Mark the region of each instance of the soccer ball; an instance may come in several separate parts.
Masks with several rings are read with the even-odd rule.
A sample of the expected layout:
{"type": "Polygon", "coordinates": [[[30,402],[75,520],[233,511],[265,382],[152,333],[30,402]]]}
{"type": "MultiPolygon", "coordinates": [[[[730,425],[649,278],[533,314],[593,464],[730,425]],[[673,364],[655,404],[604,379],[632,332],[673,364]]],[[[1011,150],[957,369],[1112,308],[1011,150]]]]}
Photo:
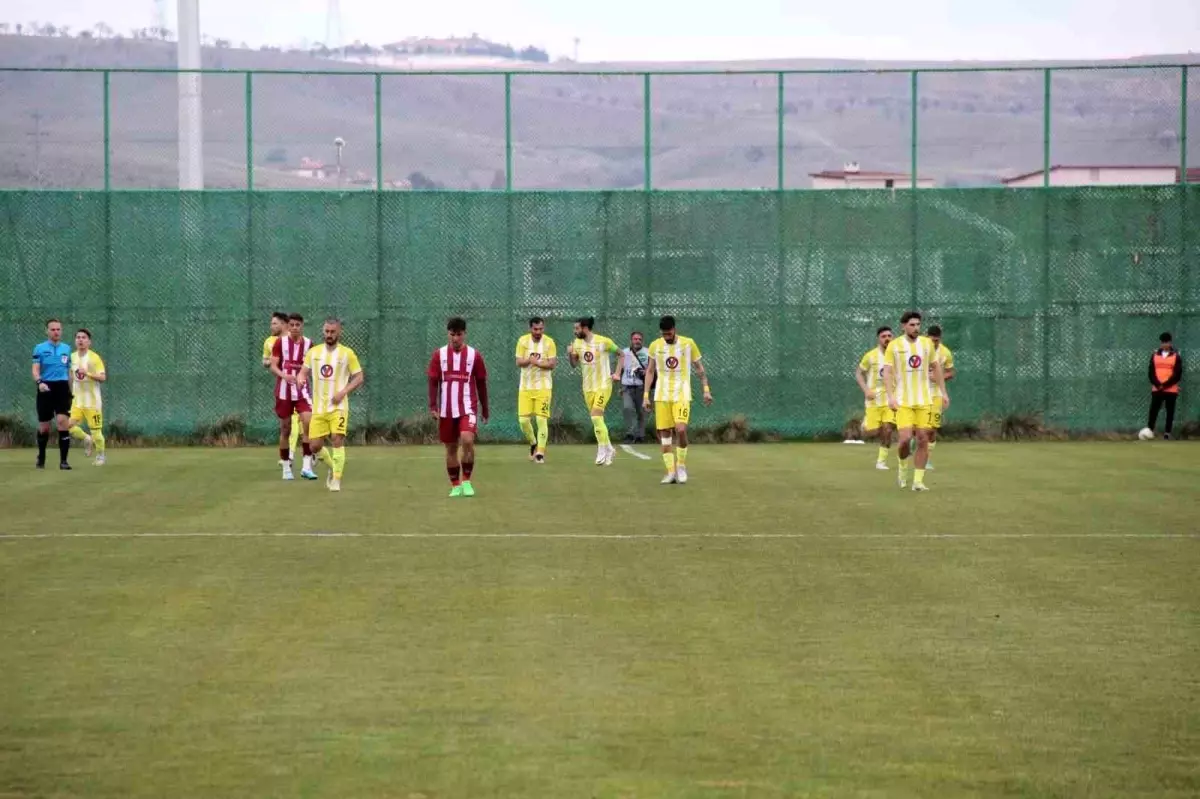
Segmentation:
{"type": "Polygon", "coordinates": [[[1148,427],[1140,430],[1138,434],[1138,438],[1143,441],[1153,440],[1154,436],[1154,432],[1148,427]]]}

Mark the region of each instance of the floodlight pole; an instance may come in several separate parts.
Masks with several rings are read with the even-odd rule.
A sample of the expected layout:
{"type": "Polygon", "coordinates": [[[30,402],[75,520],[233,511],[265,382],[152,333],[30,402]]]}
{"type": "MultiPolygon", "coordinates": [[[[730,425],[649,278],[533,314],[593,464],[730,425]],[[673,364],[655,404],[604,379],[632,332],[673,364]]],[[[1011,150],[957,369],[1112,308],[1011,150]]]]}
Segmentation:
{"type": "Polygon", "coordinates": [[[202,75],[198,70],[202,68],[200,37],[199,10],[199,0],[178,0],[177,8],[178,20],[178,136],[178,152],[179,186],[181,190],[202,190],[204,186],[203,163],[202,75]]]}

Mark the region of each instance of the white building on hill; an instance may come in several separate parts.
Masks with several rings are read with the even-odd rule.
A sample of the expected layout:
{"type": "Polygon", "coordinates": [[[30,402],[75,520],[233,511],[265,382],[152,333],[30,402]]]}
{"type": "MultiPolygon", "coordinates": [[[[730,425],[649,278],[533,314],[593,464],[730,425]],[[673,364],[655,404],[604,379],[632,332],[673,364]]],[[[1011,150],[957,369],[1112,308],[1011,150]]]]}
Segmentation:
{"type": "MultiPolygon", "coordinates": [[[[851,162],[844,165],[843,169],[839,171],[829,170],[810,174],[813,189],[907,189],[912,187],[912,177],[910,173],[861,170],[857,162],[851,162]]],[[[917,188],[924,189],[935,187],[933,179],[917,177],[917,188]]]]}
{"type": "MultiPolygon", "coordinates": [[[[1180,183],[1180,171],[1178,166],[1081,165],[1053,165],[1049,171],[1049,186],[1091,186],[1164,185],[1180,183]]],[[[1043,187],[1045,171],[1040,169],[1003,180],[1004,185],[1012,188],[1043,187]]],[[[1188,168],[1187,173],[1188,182],[1200,182],[1200,169],[1188,168]]]]}

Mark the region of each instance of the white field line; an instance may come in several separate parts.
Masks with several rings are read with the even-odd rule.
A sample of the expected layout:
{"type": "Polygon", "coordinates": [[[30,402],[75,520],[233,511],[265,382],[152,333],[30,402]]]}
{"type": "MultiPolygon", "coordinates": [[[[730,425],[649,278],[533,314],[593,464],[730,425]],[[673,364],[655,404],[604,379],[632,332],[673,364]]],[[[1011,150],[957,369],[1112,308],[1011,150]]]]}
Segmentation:
{"type": "Polygon", "coordinates": [[[1200,540],[1200,533],[1161,534],[1113,533],[981,533],[977,534],[893,533],[832,534],[786,533],[683,533],[675,534],[561,533],[372,533],[321,531],[304,532],[254,532],[62,533],[0,534],[0,541],[61,539],[139,539],[206,538],[355,538],[508,540],[535,539],[638,541],[643,540],[663,541],[684,540],[880,540],[902,541],[907,540],[1062,540],[1103,539],[1200,540]]]}
{"type": "Polygon", "coordinates": [[[651,456],[647,455],[636,450],[631,445],[625,444],[621,444],[620,449],[624,452],[638,459],[646,461],[652,460],[651,456]]]}

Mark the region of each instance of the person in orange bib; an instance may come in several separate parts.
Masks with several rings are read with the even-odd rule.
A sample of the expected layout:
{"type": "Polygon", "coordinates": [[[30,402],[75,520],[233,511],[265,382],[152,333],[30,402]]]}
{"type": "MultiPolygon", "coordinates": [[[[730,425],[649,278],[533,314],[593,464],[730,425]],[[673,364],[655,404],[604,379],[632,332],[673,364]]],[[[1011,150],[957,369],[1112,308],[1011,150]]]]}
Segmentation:
{"type": "Polygon", "coordinates": [[[1152,353],[1148,374],[1151,385],[1151,401],[1147,426],[1150,430],[1154,431],[1160,410],[1165,406],[1166,414],[1164,441],[1171,438],[1177,399],[1183,374],[1183,363],[1182,356],[1173,346],[1172,334],[1165,332],[1160,335],[1160,347],[1152,353]]]}

